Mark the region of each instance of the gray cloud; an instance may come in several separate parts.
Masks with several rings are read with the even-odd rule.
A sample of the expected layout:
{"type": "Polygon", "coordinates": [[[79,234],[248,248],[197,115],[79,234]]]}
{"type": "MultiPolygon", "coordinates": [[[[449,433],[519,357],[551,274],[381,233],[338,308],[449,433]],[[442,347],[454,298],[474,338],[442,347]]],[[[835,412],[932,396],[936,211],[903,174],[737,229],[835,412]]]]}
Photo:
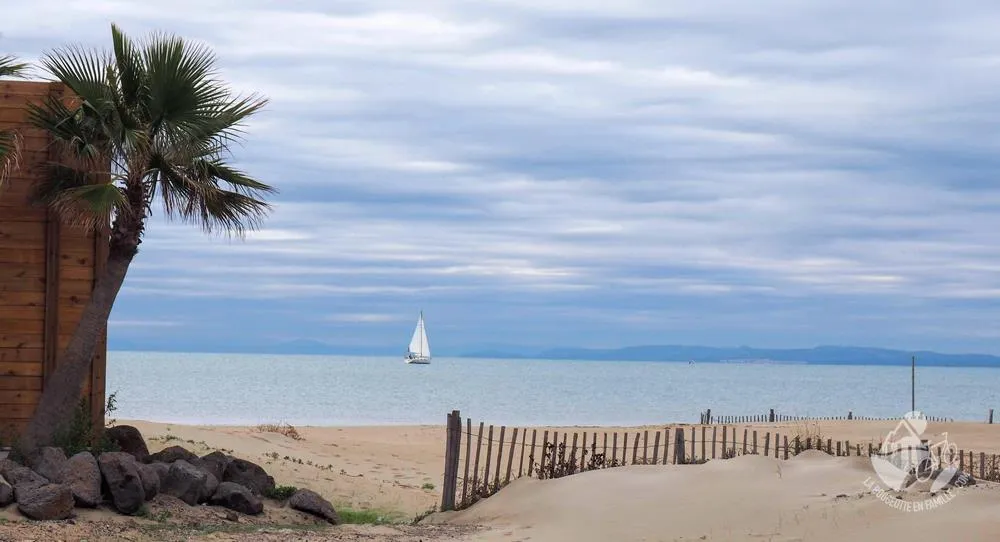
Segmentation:
{"type": "MultiPolygon", "coordinates": [[[[456,345],[502,337],[548,344],[587,335],[593,343],[742,340],[757,343],[851,341],[997,350],[1000,343],[985,323],[1000,315],[987,301],[1000,297],[1000,262],[995,249],[1000,193],[992,179],[996,167],[1000,41],[991,30],[1000,10],[988,2],[890,2],[861,6],[823,0],[806,4],[784,0],[714,3],[574,0],[457,2],[453,0],[342,2],[173,2],[169,4],[45,0],[5,10],[0,47],[31,57],[66,40],[107,46],[109,20],[136,34],[158,28],[205,41],[217,50],[224,73],[240,91],[259,91],[273,98],[271,108],[254,123],[240,163],[283,189],[266,230],[239,244],[203,238],[198,231],[157,221],[126,288],[122,320],[145,321],[139,300],[163,299],[166,321],[195,317],[214,298],[255,300],[267,315],[287,310],[288,300],[324,300],[290,319],[364,325],[374,335],[399,328],[388,315],[414,313],[418,304],[436,306],[436,321],[463,335],[456,345]]],[[[326,328],[304,328],[316,337],[326,328]]]]}

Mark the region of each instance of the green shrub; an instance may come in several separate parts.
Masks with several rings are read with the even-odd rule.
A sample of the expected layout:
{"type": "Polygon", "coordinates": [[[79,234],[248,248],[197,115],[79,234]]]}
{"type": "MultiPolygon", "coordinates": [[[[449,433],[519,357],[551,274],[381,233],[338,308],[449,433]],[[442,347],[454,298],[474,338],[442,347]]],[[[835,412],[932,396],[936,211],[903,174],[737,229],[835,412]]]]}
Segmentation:
{"type": "Polygon", "coordinates": [[[337,508],[336,510],[342,524],[372,525],[379,525],[398,524],[404,522],[403,515],[397,512],[377,510],[355,510],[348,508],[337,508]]]}
{"type": "Polygon", "coordinates": [[[62,449],[69,457],[83,451],[91,451],[95,456],[106,451],[119,451],[118,446],[107,438],[104,432],[104,428],[114,426],[115,420],[110,416],[116,409],[116,392],[108,396],[104,411],[106,427],[96,427],[93,421],[89,399],[81,400],[73,415],[55,435],[53,444],[62,449]]]}
{"type": "Polygon", "coordinates": [[[285,500],[291,497],[299,488],[292,486],[276,486],[276,487],[266,492],[266,497],[276,500],[285,500]]]}

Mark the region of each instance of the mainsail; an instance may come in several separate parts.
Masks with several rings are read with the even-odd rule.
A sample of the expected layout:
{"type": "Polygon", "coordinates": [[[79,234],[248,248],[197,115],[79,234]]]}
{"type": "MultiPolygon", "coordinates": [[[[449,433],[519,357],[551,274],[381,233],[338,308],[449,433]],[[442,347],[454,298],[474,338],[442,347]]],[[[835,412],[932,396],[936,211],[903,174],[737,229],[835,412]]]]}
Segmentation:
{"type": "Polygon", "coordinates": [[[423,316],[421,312],[415,329],[412,336],[408,349],[409,353],[422,357],[431,357],[430,350],[425,328],[423,316]]]}

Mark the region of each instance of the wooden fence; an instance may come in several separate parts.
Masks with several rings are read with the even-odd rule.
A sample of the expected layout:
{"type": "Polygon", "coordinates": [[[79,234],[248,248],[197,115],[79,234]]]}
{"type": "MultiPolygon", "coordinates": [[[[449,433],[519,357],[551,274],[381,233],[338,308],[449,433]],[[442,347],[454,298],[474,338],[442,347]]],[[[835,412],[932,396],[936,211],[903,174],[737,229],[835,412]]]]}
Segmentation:
{"type": "MultiPolygon", "coordinates": [[[[817,450],[837,456],[870,456],[878,453],[883,443],[874,441],[853,442],[791,433],[794,429],[760,431],[721,424],[668,426],[651,430],[621,431],[563,431],[488,425],[483,422],[476,424],[468,418],[463,422],[459,410],[448,414],[444,477],[441,510],[460,510],[494,494],[512,481],[525,476],[541,479],[551,479],[592,470],[632,465],[694,464],[746,455],[761,455],[785,460],[805,450],[817,450]]],[[[1000,463],[997,455],[960,450],[959,460],[962,470],[976,478],[1000,482],[1000,463]]]]}
{"type": "MultiPolygon", "coordinates": [[[[78,323],[93,288],[95,277],[103,268],[108,247],[107,236],[64,225],[48,209],[31,204],[29,196],[35,183],[43,177],[49,161],[54,159],[51,135],[30,125],[27,119],[27,104],[40,102],[49,97],[60,98],[73,105],[61,84],[29,81],[0,81],[0,130],[14,130],[21,138],[21,160],[4,187],[0,187],[0,440],[23,429],[33,413],[46,382],[58,362],[58,355],[66,346],[78,323]]],[[[104,425],[106,329],[95,351],[91,370],[83,394],[90,401],[95,424],[104,425]]]]}
{"type": "MultiPolygon", "coordinates": [[[[804,421],[894,421],[900,419],[896,417],[877,417],[855,416],[853,411],[848,411],[847,416],[797,416],[778,413],[773,409],[764,414],[739,415],[735,416],[727,415],[713,415],[711,409],[699,413],[699,423],[711,425],[718,424],[772,423],[804,421]]],[[[927,421],[934,422],[954,422],[953,418],[926,416],[927,421]]],[[[992,410],[990,408],[989,423],[992,423],[992,410]]]]}

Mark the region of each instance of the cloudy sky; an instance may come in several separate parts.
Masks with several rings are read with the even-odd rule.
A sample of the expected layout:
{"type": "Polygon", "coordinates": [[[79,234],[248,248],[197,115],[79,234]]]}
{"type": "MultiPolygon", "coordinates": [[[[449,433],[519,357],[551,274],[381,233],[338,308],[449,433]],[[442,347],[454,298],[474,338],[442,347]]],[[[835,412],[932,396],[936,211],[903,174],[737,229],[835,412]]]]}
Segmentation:
{"type": "Polygon", "coordinates": [[[772,346],[843,344],[1000,353],[1000,139],[1000,5],[984,1],[893,0],[871,3],[836,1],[512,0],[216,1],[37,0],[4,4],[0,49],[32,59],[64,42],[108,47],[112,20],[137,37],[158,29],[211,44],[224,74],[239,92],[260,91],[273,101],[252,125],[237,162],[281,190],[265,229],[243,241],[206,238],[197,229],[156,219],[112,317],[112,345],[168,345],[179,349],[238,348],[295,339],[321,340],[344,347],[403,352],[419,310],[425,310],[432,348],[441,354],[490,345],[606,347],[663,343],[772,346]]]}

